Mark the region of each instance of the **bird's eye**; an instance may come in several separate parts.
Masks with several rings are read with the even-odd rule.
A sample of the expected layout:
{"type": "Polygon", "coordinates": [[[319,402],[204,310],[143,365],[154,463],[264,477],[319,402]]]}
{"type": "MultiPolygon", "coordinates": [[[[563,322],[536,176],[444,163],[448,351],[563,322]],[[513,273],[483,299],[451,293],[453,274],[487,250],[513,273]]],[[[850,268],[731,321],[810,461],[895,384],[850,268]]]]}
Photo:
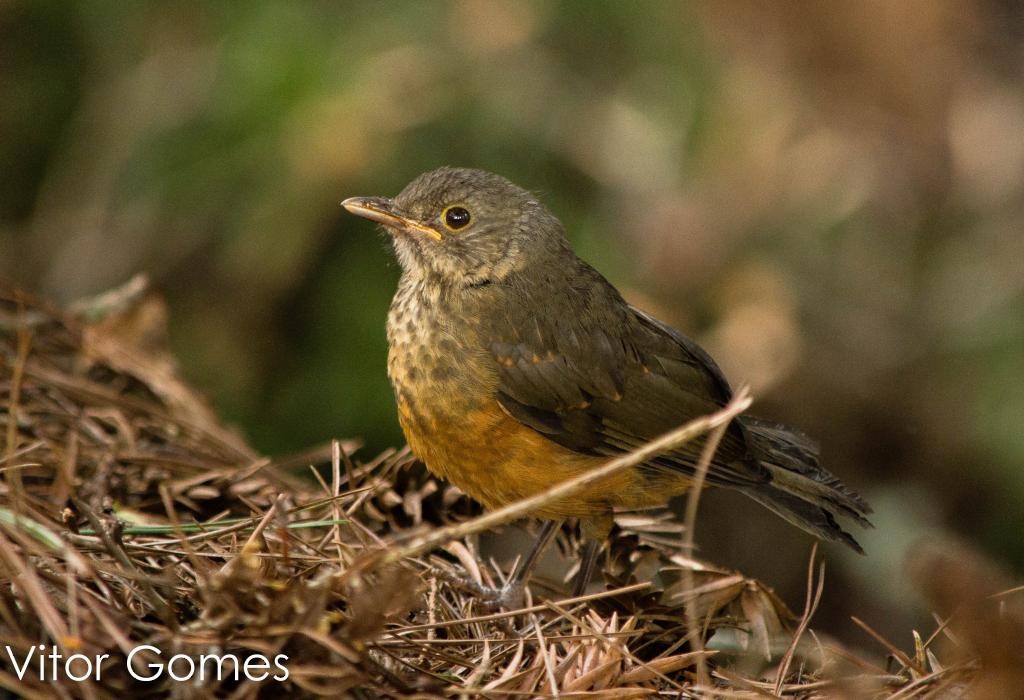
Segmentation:
{"type": "Polygon", "coordinates": [[[466,208],[456,205],[445,208],[442,214],[442,220],[446,228],[452,231],[456,231],[464,228],[470,223],[471,217],[470,213],[466,208]]]}

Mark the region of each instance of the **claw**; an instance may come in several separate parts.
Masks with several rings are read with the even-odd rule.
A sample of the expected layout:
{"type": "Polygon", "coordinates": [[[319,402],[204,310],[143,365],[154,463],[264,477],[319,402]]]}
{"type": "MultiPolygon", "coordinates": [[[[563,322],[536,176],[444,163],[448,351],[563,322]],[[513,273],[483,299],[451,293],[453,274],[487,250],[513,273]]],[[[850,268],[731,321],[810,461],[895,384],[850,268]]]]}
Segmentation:
{"type": "Polygon", "coordinates": [[[478,586],[479,590],[477,594],[480,599],[482,607],[489,612],[508,611],[518,610],[526,606],[526,587],[524,582],[511,581],[500,588],[492,587],[478,586]]]}
{"type": "Polygon", "coordinates": [[[501,587],[495,587],[483,585],[471,578],[454,574],[445,570],[434,569],[433,573],[449,583],[470,593],[480,601],[482,607],[489,612],[496,612],[500,610],[511,611],[524,607],[526,599],[526,585],[524,581],[513,579],[501,587]]]}

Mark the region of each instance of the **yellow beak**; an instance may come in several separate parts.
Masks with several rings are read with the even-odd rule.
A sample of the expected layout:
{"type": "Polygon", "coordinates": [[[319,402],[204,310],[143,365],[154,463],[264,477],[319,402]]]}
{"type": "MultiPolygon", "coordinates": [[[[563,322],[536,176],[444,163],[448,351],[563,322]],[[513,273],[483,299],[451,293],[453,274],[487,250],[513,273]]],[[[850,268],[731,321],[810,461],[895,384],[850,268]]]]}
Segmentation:
{"type": "Polygon", "coordinates": [[[440,242],[444,237],[438,230],[397,213],[392,200],[379,197],[352,197],[341,202],[342,206],[351,213],[378,223],[390,228],[408,232],[424,234],[440,242]]]}

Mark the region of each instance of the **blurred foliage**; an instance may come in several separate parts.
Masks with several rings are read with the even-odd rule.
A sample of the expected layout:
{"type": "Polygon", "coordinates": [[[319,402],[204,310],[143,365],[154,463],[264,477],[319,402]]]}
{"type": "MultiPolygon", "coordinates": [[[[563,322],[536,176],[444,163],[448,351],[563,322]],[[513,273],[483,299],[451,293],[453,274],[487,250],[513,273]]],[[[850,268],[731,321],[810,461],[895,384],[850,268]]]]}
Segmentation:
{"type": "MultiPolygon", "coordinates": [[[[0,13],[0,274],[59,301],[94,293],[148,270],[170,303],[171,337],[184,371],[260,449],[282,453],[336,436],[364,436],[370,452],[400,440],[385,372],[384,316],[398,272],[382,238],[336,205],[346,195],[396,193],[417,173],[444,164],[484,167],[535,191],[562,218],[578,250],[642,306],[701,340],[735,382],[752,382],[760,413],[798,424],[821,439],[828,464],[877,504],[879,530],[864,543],[872,556],[854,561],[833,552],[852,590],[826,599],[834,616],[875,606],[888,612],[899,631],[899,557],[925,531],[950,527],[1024,570],[1024,194],[1024,11],[1004,0],[816,3],[544,2],[213,2],[105,3],[8,0],[0,13]]],[[[759,510],[737,520],[709,493],[698,538],[707,551],[798,596],[808,540],[759,510]]]]}

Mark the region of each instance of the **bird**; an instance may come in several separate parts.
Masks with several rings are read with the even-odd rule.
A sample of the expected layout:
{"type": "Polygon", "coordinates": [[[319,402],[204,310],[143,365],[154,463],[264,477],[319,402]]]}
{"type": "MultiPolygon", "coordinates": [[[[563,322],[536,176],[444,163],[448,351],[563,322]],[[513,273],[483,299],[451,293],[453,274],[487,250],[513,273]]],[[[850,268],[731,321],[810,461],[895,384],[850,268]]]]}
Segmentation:
{"type": "MultiPolygon", "coordinates": [[[[389,237],[402,272],[387,316],[388,374],[396,399],[398,419],[411,450],[430,470],[491,509],[537,494],[638,447],[688,421],[720,410],[732,397],[731,387],[712,357],[693,340],[628,302],[602,274],[575,254],[559,219],[531,193],[497,174],[472,168],[442,167],[417,176],[395,197],[350,197],[341,203],[348,212],[377,223],[389,237]]],[[[839,525],[839,516],[869,528],[870,505],[820,464],[818,444],[799,430],[744,414],[729,424],[708,467],[705,483],[738,491],[813,536],[864,553],[856,539],[839,525]]],[[[614,510],[664,505],[670,497],[686,493],[694,479],[704,440],[697,440],[660,455],[571,496],[545,505],[533,514],[545,522],[533,551],[517,569],[505,590],[522,586],[559,522],[578,518],[585,543],[573,592],[582,593],[593,572],[599,545],[611,532],[614,510]]]]}

